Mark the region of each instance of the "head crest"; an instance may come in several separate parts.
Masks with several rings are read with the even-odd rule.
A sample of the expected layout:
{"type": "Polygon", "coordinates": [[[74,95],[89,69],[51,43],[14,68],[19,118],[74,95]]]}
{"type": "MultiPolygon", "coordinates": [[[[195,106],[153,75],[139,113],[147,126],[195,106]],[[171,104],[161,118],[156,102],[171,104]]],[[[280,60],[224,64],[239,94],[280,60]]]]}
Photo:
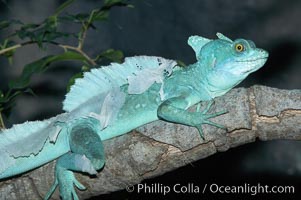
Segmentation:
{"type": "Polygon", "coordinates": [[[216,34],[219,39],[222,39],[230,42],[234,42],[232,40],[221,33],[217,32],[217,34],[216,34]]]}
{"type": "Polygon", "coordinates": [[[199,36],[190,36],[188,40],[188,44],[192,47],[195,52],[197,59],[199,60],[200,51],[202,47],[206,44],[212,40],[199,36]]]}

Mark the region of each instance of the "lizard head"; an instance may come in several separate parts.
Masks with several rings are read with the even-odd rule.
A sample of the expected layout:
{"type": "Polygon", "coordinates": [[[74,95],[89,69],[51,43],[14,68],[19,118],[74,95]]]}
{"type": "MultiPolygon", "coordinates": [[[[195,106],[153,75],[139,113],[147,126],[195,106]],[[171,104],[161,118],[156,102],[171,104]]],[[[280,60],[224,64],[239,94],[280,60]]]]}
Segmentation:
{"type": "Polygon", "coordinates": [[[189,38],[188,42],[192,47],[195,50],[198,61],[196,66],[199,66],[202,76],[205,76],[207,88],[213,97],[222,95],[223,94],[238,84],[243,80],[251,73],[257,70],[263,66],[267,60],[268,56],[268,52],[255,46],[253,41],[242,39],[237,39],[233,41],[220,33],[217,33],[218,39],[214,40],[211,40],[197,36],[193,36],[189,38]]]}

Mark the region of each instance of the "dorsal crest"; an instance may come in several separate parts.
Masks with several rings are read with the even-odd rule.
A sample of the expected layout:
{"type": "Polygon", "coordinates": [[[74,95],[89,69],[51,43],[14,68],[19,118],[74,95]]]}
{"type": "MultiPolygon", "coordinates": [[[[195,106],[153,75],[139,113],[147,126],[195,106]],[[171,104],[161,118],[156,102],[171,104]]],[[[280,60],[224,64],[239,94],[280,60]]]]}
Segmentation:
{"type": "Polygon", "coordinates": [[[77,79],[75,83],[71,88],[69,93],[67,93],[66,97],[63,103],[63,109],[70,112],[89,100],[95,97],[107,94],[112,90],[117,87],[127,84],[129,84],[129,93],[136,94],[142,93],[146,90],[155,82],[160,82],[165,73],[171,74],[171,72],[176,63],[175,61],[153,56],[137,56],[125,58],[125,62],[121,64],[116,63],[112,63],[111,65],[97,69],[93,69],[89,72],[85,73],[83,78],[77,79]]]}

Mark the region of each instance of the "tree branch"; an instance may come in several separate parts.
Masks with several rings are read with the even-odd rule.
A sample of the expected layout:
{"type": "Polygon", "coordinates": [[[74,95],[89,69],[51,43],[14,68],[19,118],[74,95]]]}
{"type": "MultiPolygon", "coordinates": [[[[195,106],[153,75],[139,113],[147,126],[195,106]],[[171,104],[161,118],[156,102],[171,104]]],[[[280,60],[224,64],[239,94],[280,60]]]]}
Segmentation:
{"type": "MultiPolygon", "coordinates": [[[[87,186],[88,190],[82,192],[78,192],[79,196],[83,199],[93,196],[123,189],[127,186],[136,184],[145,179],[157,176],[180,167],[197,160],[205,158],[218,152],[222,152],[234,147],[248,143],[253,142],[258,138],[263,141],[275,139],[282,139],[301,140],[301,90],[283,90],[261,86],[255,86],[248,89],[242,88],[234,89],[222,97],[216,99],[212,112],[228,109],[229,113],[215,118],[212,121],[222,124],[228,127],[228,132],[216,128],[211,126],[204,125],[205,141],[201,140],[196,129],[181,125],[168,123],[163,121],[158,121],[145,125],[130,133],[104,142],[105,146],[107,162],[105,168],[94,178],[80,174],[76,174],[78,180],[87,186]]],[[[45,195],[53,180],[53,175],[54,161],[44,166],[22,176],[0,183],[0,199],[37,199],[45,195]]],[[[57,190],[53,199],[59,199],[57,190]]]]}

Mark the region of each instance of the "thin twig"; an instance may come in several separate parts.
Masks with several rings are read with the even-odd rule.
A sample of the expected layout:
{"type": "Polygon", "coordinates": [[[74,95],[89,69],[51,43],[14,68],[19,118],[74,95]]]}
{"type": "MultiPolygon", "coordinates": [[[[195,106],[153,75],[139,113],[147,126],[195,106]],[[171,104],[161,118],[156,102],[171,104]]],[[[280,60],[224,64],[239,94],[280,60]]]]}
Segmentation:
{"type": "Polygon", "coordinates": [[[1,110],[0,112],[0,130],[5,129],[6,128],[3,120],[1,110]]]}
{"type": "Polygon", "coordinates": [[[98,10],[96,9],[97,10],[92,10],[92,11],[89,17],[88,21],[82,23],[81,31],[80,34],[81,32],[79,39],[78,37],[79,42],[78,40],[78,46],[77,48],[81,50],[82,50],[83,46],[84,46],[84,42],[87,34],[87,32],[91,24],[93,16],[94,16],[94,13],[98,10]]]}
{"type": "Polygon", "coordinates": [[[19,44],[13,46],[0,50],[0,55],[5,54],[7,52],[14,50],[23,46],[25,45],[19,44]]]}
{"type": "Polygon", "coordinates": [[[83,25],[83,29],[82,27],[83,30],[81,36],[79,37],[78,46],[77,48],[80,50],[82,50],[83,46],[84,46],[84,42],[86,37],[87,32],[87,28],[86,25],[83,25]]]}
{"type": "MultiPolygon", "coordinates": [[[[98,64],[84,52],[81,48],[67,45],[64,45],[56,42],[50,41],[42,41],[43,43],[47,43],[58,46],[64,49],[65,50],[72,50],[77,52],[83,56],[90,64],[94,66],[98,64]]],[[[0,55],[4,54],[8,52],[19,48],[24,46],[32,44],[36,44],[38,42],[33,41],[30,41],[26,42],[9,47],[4,49],[0,50],[0,55]]]]}
{"type": "Polygon", "coordinates": [[[59,46],[65,50],[65,51],[68,50],[72,50],[77,52],[81,54],[90,64],[94,66],[98,64],[92,59],[83,51],[79,48],[77,47],[66,45],[59,44],[58,46],[59,46]]]}

